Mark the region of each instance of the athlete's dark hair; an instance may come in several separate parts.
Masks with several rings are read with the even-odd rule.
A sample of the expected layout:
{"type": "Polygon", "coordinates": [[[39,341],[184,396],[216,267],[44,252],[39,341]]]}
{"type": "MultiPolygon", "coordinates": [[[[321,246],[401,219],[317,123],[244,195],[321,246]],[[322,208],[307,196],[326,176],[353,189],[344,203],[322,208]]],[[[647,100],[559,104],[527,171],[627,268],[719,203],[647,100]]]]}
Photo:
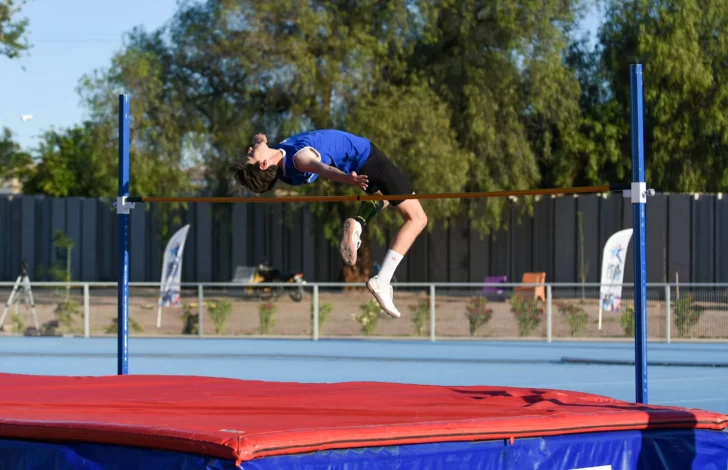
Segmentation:
{"type": "Polygon", "coordinates": [[[279,169],[277,165],[272,165],[264,170],[260,169],[256,164],[237,162],[229,169],[234,172],[236,181],[241,185],[258,194],[261,194],[271,190],[276,184],[279,173],[279,169]]]}

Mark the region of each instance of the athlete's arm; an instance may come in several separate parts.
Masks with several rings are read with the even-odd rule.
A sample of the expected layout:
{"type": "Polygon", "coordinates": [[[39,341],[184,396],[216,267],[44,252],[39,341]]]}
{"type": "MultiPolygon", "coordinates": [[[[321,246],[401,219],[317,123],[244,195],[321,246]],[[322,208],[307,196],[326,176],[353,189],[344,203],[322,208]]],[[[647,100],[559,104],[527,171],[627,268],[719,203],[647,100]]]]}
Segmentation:
{"type": "Polygon", "coordinates": [[[334,167],[324,164],[312,150],[307,148],[302,150],[295,155],[295,165],[299,170],[318,174],[322,177],[337,182],[355,185],[365,190],[368,185],[368,177],[365,175],[358,175],[354,172],[350,174],[345,173],[334,167]]]}

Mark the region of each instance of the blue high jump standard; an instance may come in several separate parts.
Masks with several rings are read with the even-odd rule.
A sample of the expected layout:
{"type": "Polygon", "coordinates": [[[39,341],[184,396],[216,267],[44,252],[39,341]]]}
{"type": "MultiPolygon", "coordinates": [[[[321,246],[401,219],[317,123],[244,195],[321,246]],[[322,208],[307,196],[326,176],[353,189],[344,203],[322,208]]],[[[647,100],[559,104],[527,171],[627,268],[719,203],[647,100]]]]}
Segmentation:
{"type": "Polygon", "coordinates": [[[258,470],[289,469],[429,469],[452,468],[483,469],[595,469],[604,470],[725,468],[728,457],[728,415],[696,410],[625,402],[596,395],[548,389],[481,386],[439,386],[362,382],[323,384],[269,382],[193,376],[115,375],[100,377],[70,377],[0,374],[0,468],[107,469],[229,469],[258,470]]]}

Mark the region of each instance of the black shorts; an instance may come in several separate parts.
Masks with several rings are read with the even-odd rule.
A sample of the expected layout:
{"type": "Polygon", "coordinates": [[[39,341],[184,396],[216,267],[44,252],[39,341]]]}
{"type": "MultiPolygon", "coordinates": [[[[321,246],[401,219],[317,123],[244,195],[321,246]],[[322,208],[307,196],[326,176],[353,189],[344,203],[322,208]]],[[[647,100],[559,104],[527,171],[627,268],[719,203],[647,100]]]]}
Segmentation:
{"type": "MultiPolygon", "coordinates": [[[[358,173],[359,174],[368,176],[368,185],[365,191],[369,194],[373,194],[379,191],[385,195],[408,195],[414,193],[414,189],[410,183],[400,170],[386,156],[381,150],[372,143],[369,157],[358,173]]],[[[396,200],[388,202],[394,206],[399,205],[403,200],[396,200]]]]}

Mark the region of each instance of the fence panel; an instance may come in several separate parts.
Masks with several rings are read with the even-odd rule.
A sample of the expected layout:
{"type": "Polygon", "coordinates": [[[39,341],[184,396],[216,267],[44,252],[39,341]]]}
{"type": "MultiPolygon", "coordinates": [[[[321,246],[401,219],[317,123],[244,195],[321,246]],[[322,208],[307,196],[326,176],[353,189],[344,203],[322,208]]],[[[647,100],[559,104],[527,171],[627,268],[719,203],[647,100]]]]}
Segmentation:
{"type": "MultiPolygon", "coordinates": [[[[363,283],[255,284],[228,283],[183,283],[179,304],[159,310],[159,285],[155,283],[130,283],[129,312],[131,336],[173,336],[242,337],[265,336],[312,338],[340,337],[422,339],[497,340],[527,339],[541,341],[560,340],[612,340],[629,341],[634,339],[634,303],[633,286],[623,285],[621,306],[618,311],[601,311],[602,323],[599,329],[600,284],[596,283],[575,284],[561,283],[540,285],[516,283],[394,283],[394,301],[403,316],[395,320],[382,311],[363,283]],[[318,332],[314,327],[314,308],[318,310],[318,332]]],[[[648,339],[658,341],[728,340],[728,284],[669,284],[648,284],[647,299],[648,339]]],[[[116,335],[117,291],[115,283],[41,282],[30,284],[41,335],[116,335]]],[[[1,334],[38,335],[32,310],[21,283],[10,306],[2,305],[7,311],[0,327],[1,334]]],[[[3,282],[0,286],[0,296],[4,305],[9,299],[16,283],[3,282]]]]}
{"type": "Polygon", "coordinates": [[[714,285],[686,285],[680,284],[670,286],[671,310],[671,340],[679,339],[706,340],[728,339],[728,286],[714,285]]]}

